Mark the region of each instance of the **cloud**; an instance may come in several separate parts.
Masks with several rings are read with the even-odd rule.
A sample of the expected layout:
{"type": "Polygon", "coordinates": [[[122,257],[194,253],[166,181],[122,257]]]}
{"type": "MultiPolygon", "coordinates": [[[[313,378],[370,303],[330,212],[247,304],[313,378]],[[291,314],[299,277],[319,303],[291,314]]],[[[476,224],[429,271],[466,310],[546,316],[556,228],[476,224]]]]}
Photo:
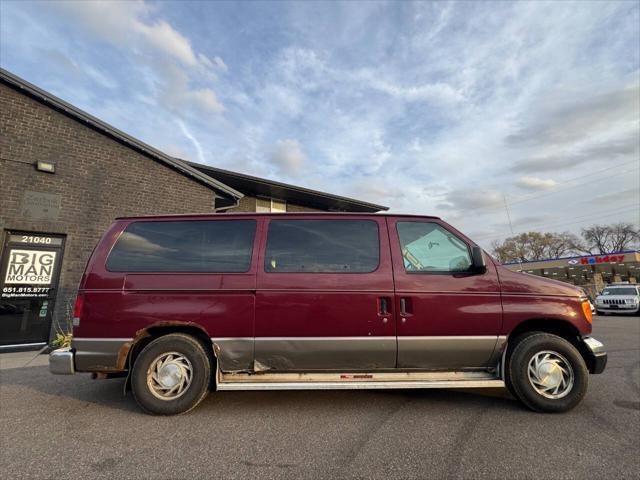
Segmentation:
{"type": "Polygon", "coordinates": [[[542,223],[548,222],[554,219],[554,215],[532,215],[526,216],[518,217],[512,220],[512,227],[519,227],[525,229],[530,226],[544,224],[542,223]]]}
{"type": "MultiPolygon", "coordinates": [[[[392,199],[395,201],[406,198],[408,192],[395,187],[399,179],[392,176],[385,176],[378,182],[374,182],[362,180],[350,184],[351,196],[368,200],[375,203],[380,202],[388,202],[392,199]]],[[[412,198],[415,202],[415,196],[412,195],[412,198]]]]}
{"type": "Polygon", "coordinates": [[[445,82],[438,82],[415,85],[406,85],[380,77],[379,73],[371,70],[363,70],[356,72],[345,72],[344,77],[353,77],[353,81],[362,82],[363,86],[373,89],[388,95],[395,99],[407,102],[435,102],[439,104],[461,102],[465,100],[463,93],[445,82]]]}
{"type": "Polygon", "coordinates": [[[549,97],[537,111],[531,112],[530,119],[530,124],[509,135],[504,139],[507,145],[569,145],[581,140],[595,132],[599,134],[610,129],[631,124],[637,126],[640,115],[640,85],[628,85],[623,88],[593,95],[578,96],[573,92],[570,98],[562,98],[567,92],[559,91],[549,97]]]}
{"type": "Polygon", "coordinates": [[[196,105],[212,113],[219,113],[224,111],[224,107],[213,90],[206,88],[202,89],[199,89],[186,92],[186,97],[196,105]]]}
{"type": "Polygon", "coordinates": [[[551,6],[537,2],[505,3],[498,10],[485,3],[279,2],[260,9],[241,3],[213,8],[197,7],[188,2],[136,2],[67,2],[63,4],[4,2],[0,29],[3,66],[153,145],[166,146],[223,168],[300,183],[308,187],[389,205],[392,211],[441,215],[465,232],[478,232],[495,237],[509,234],[503,197],[507,198],[514,223],[522,221],[539,229],[567,221],[574,232],[581,228],[579,212],[601,212],[606,221],[637,221],[637,211],[620,212],[614,208],[632,203],[624,192],[638,192],[639,129],[640,7],[636,2],[556,2],[551,6]],[[607,180],[596,183],[590,172],[606,171],[607,180]],[[43,45],[64,55],[45,54],[43,45]],[[588,187],[578,190],[578,180],[584,178],[588,187]],[[175,123],[181,120],[189,136],[175,123]]]}
{"type": "Polygon", "coordinates": [[[181,131],[193,146],[195,148],[198,160],[201,163],[205,163],[206,161],[204,154],[203,149],[200,143],[193,135],[182,120],[177,120],[177,123],[181,131]]]}
{"type": "MultiPolygon", "coordinates": [[[[594,197],[594,201],[598,203],[598,205],[611,205],[611,207],[621,208],[621,209],[629,205],[640,205],[640,184],[636,181],[636,186],[631,188],[619,190],[609,193],[599,194],[594,197]]],[[[640,210],[637,215],[640,217],[640,210]]]]}
{"type": "Polygon", "coordinates": [[[439,205],[440,208],[451,210],[459,210],[463,211],[468,210],[472,211],[490,208],[497,208],[504,205],[504,199],[502,194],[499,190],[485,189],[455,189],[446,194],[444,203],[439,205]]]}
{"type": "Polygon", "coordinates": [[[49,61],[56,66],[56,70],[62,71],[62,74],[71,74],[75,76],[87,77],[91,81],[108,89],[115,89],[118,85],[107,74],[97,69],[87,65],[81,65],[69,55],[61,51],[54,48],[38,47],[38,52],[49,61]]]}
{"type": "Polygon", "coordinates": [[[167,22],[163,21],[148,25],[140,21],[136,18],[130,18],[131,22],[134,28],[145,38],[148,43],[159,51],[165,54],[173,57],[185,65],[192,67],[201,64],[209,67],[213,66],[212,62],[205,56],[200,53],[197,58],[188,40],[182,35],[171,27],[167,22]]]}
{"type": "Polygon", "coordinates": [[[593,138],[585,140],[586,145],[576,145],[572,148],[553,150],[549,153],[542,156],[536,156],[522,160],[513,165],[511,170],[515,172],[528,173],[551,171],[556,171],[596,161],[603,162],[618,162],[637,159],[640,151],[640,138],[637,132],[620,138],[604,139],[593,138]]]}
{"type": "Polygon", "coordinates": [[[536,177],[525,176],[520,178],[516,181],[516,185],[522,188],[532,190],[542,190],[552,188],[556,186],[557,182],[551,179],[543,179],[536,177]]]}
{"type": "Polygon", "coordinates": [[[143,46],[151,50],[173,58],[186,66],[193,67],[199,65],[212,67],[213,63],[202,53],[196,55],[189,40],[163,19],[153,20],[149,18],[154,13],[154,7],[142,0],[136,0],[121,2],[95,0],[90,2],[62,1],[53,3],[52,6],[80,21],[82,25],[94,35],[106,42],[123,46],[143,46]]]}
{"type": "Polygon", "coordinates": [[[570,94],[560,91],[553,92],[526,117],[526,124],[504,138],[506,147],[524,154],[524,158],[516,162],[511,168],[513,172],[530,173],[567,169],[597,161],[622,161],[637,158],[640,144],[639,128],[640,114],[640,86],[636,79],[635,83],[601,93],[584,92],[584,86],[570,94]]]}
{"type": "Polygon", "coordinates": [[[162,100],[168,99],[175,113],[186,116],[187,110],[195,108],[210,114],[216,114],[224,111],[223,105],[216,94],[210,87],[196,84],[209,83],[216,79],[219,73],[228,71],[228,67],[220,57],[214,56],[212,61],[205,53],[195,51],[189,39],[170,25],[166,20],[154,17],[156,8],[141,0],[125,2],[111,2],[95,0],[90,2],[66,1],[49,4],[58,12],[77,22],[93,36],[126,52],[133,52],[137,61],[151,68],[153,76],[152,82],[159,87],[158,92],[162,100]]]}
{"type": "Polygon", "coordinates": [[[306,161],[306,157],[299,142],[293,139],[285,139],[277,142],[270,158],[271,163],[275,165],[279,173],[288,176],[294,177],[299,175],[306,161]]]}

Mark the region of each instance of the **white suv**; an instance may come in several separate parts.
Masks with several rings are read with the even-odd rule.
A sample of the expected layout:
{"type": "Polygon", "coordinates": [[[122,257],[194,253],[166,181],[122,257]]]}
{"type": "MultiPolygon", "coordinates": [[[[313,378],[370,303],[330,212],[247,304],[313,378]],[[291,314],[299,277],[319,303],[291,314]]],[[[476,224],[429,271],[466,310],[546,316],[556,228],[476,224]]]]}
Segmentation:
{"type": "Polygon", "coordinates": [[[598,314],[603,314],[612,312],[629,313],[637,313],[640,309],[640,291],[637,285],[627,285],[607,286],[596,298],[596,307],[598,314]]]}

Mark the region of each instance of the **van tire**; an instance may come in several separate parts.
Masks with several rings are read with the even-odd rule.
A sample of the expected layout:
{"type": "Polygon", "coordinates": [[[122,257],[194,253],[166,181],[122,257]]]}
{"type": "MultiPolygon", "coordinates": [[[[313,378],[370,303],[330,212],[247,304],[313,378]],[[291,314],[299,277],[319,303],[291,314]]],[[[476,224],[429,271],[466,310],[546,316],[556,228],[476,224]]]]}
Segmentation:
{"type": "Polygon", "coordinates": [[[518,338],[517,342],[508,358],[505,384],[510,385],[514,396],[530,409],[539,412],[559,413],[571,410],[581,401],[586,393],[588,385],[588,371],[583,358],[576,348],[568,341],[556,335],[542,332],[534,332],[528,335],[518,338]],[[553,378],[553,375],[547,375],[550,370],[555,376],[561,372],[562,384],[556,389],[545,390],[545,385],[535,383],[540,379],[553,378]],[[536,361],[541,367],[536,377],[536,361]]]}
{"type": "Polygon", "coordinates": [[[512,381],[509,367],[511,356],[515,347],[523,340],[531,335],[541,333],[536,331],[532,332],[525,332],[519,335],[513,339],[509,338],[507,346],[507,351],[505,356],[505,360],[506,364],[504,368],[504,379],[505,385],[510,394],[516,399],[519,399],[513,387],[513,381],[512,381]]]}
{"type": "Polygon", "coordinates": [[[131,380],[132,393],[139,406],[147,413],[155,415],[172,415],[186,413],[196,407],[207,395],[211,380],[211,361],[201,343],[193,337],[182,333],[175,333],[162,336],[150,342],[138,355],[133,366],[131,380]],[[165,376],[159,375],[164,370],[165,376]]]}

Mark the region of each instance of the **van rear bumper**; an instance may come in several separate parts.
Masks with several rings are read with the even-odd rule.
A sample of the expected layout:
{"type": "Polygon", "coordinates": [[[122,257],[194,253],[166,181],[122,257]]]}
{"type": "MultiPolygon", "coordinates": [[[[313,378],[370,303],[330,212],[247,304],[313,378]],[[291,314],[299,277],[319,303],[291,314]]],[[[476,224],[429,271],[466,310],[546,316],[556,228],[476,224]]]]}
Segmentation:
{"type": "Polygon", "coordinates": [[[118,363],[119,356],[123,346],[132,340],[131,339],[117,338],[73,338],[71,347],[54,350],[49,357],[50,372],[56,374],[72,374],[78,372],[116,372],[122,370],[118,363]]]}
{"type": "Polygon", "coordinates": [[[131,342],[131,338],[74,338],[72,341],[72,346],[75,352],[75,366],[77,371],[93,372],[116,371],[121,369],[118,366],[118,360],[120,352],[123,346],[129,342],[131,342]]]}
{"type": "Polygon", "coordinates": [[[52,351],[49,356],[49,368],[51,373],[62,375],[70,375],[75,373],[74,353],[69,346],[52,351]]]}

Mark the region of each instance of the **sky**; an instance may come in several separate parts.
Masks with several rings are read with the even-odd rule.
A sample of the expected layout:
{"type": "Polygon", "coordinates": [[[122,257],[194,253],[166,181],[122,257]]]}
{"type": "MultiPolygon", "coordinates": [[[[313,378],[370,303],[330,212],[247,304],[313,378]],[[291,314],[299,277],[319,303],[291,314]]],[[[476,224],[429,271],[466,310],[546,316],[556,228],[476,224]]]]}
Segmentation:
{"type": "Polygon", "coordinates": [[[159,2],[139,1],[117,2],[34,2],[0,1],[0,66],[170,155],[218,167],[387,205],[394,212],[439,215],[483,245],[526,230],[578,232],[591,224],[640,221],[640,1],[528,2],[159,2]]]}

